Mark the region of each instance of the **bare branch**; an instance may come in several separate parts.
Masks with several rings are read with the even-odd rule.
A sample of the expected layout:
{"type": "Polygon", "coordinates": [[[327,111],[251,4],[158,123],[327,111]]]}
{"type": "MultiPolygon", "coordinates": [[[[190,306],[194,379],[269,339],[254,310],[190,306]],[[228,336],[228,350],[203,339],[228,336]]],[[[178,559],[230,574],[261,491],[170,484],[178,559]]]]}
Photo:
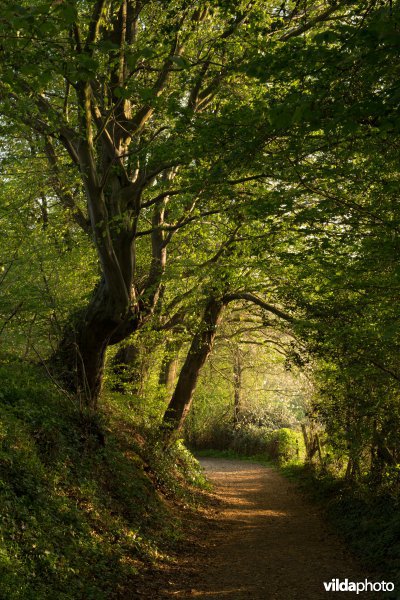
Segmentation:
{"type": "Polygon", "coordinates": [[[141,204],[141,208],[147,208],[153,205],[161,202],[167,198],[169,197],[178,195],[190,189],[191,188],[180,188],[182,189],[175,190],[171,190],[163,192],[154,197],[148,201],[145,202],[141,204]]]}
{"type": "MultiPolygon", "coordinates": [[[[215,214],[218,214],[222,211],[219,209],[210,211],[206,211],[195,216],[189,217],[181,221],[174,225],[164,225],[156,229],[170,232],[174,232],[192,222],[203,217],[208,216],[215,214]]],[[[146,235],[152,234],[155,229],[154,228],[142,231],[136,233],[135,237],[142,237],[146,235]]]]}
{"type": "MultiPolygon", "coordinates": [[[[176,35],[169,54],[163,65],[157,78],[152,88],[152,93],[157,97],[161,94],[164,89],[169,77],[173,63],[172,61],[172,57],[178,55],[180,51],[178,45],[178,35],[176,35]]],[[[154,107],[148,104],[140,108],[130,121],[129,119],[128,125],[132,135],[136,134],[141,131],[145,124],[152,115],[154,111],[154,107]]]]}
{"type": "Polygon", "coordinates": [[[5,320],[0,329],[0,336],[1,336],[7,325],[19,311],[21,308],[23,304],[22,300],[11,312],[7,318],[5,320]]]}

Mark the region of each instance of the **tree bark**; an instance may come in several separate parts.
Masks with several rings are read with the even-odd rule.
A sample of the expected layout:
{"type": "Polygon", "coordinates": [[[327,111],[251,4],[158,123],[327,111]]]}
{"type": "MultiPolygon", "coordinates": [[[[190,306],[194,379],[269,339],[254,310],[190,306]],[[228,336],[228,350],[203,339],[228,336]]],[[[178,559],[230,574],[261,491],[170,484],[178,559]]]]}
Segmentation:
{"type": "Polygon", "coordinates": [[[182,344],[182,342],[174,339],[168,339],[166,343],[165,352],[163,359],[159,376],[159,385],[164,386],[168,394],[172,393],[176,380],[178,364],[179,354],[182,344]]]}
{"type": "MultiPolygon", "coordinates": [[[[142,316],[141,321],[143,322],[145,317],[151,315],[162,298],[163,292],[162,279],[165,271],[167,255],[164,231],[161,229],[164,223],[165,209],[168,202],[168,196],[162,202],[155,205],[153,210],[152,223],[153,230],[151,235],[152,251],[152,258],[143,296],[141,302],[142,316]]],[[[114,389],[123,394],[126,390],[128,384],[134,393],[141,394],[143,386],[143,362],[140,351],[136,342],[124,346],[124,347],[118,350],[113,362],[113,368],[114,374],[121,380],[116,382],[114,389]]],[[[163,178],[167,181],[172,179],[174,175],[174,170],[172,170],[163,178]]]]}
{"type": "Polygon", "coordinates": [[[168,407],[164,415],[163,422],[164,427],[169,434],[180,431],[190,408],[200,372],[206,360],[212,349],[218,325],[221,319],[224,306],[223,300],[210,298],[207,303],[204,313],[203,320],[200,328],[195,335],[193,339],[186,359],[180,373],[176,387],[168,407]]]}
{"type": "Polygon", "coordinates": [[[129,313],[129,306],[127,302],[126,311],[121,314],[120,305],[116,305],[112,294],[110,294],[105,283],[101,282],[94,294],[88,308],[76,315],[74,321],[67,324],[64,334],[56,351],[50,361],[51,366],[67,390],[78,397],[82,406],[96,410],[99,396],[101,392],[106,348],[114,335],[125,321],[130,320],[130,328],[134,330],[138,323],[137,317],[129,313]]]}
{"type": "Polygon", "coordinates": [[[234,403],[233,426],[236,430],[237,426],[238,428],[240,411],[241,399],[242,375],[242,364],[239,347],[235,347],[235,352],[233,369],[234,383],[234,403]]]}

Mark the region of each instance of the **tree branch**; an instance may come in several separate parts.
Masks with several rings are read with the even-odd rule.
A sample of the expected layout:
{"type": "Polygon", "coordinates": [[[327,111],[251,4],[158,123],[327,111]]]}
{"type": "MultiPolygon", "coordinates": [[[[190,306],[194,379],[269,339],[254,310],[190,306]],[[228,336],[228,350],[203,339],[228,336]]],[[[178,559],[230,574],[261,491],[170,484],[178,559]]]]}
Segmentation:
{"type": "Polygon", "coordinates": [[[94,43],[98,35],[101,19],[102,13],[105,6],[106,2],[105,0],[98,0],[95,4],[93,10],[92,17],[90,22],[89,29],[85,45],[85,52],[90,51],[90,45],[94,43]]]}
{"type": "Polygon", "coordinates": [[[58,165],[58,159],[54,149],[54,147],[50,139],[48,138],[45,143],[45,152],[50,166],[53,172],[52,182],[55,190],[64,208],[70,210],[75,221],[86,233],[90,233],[90,223],[82,211],[77,205],[70,190],[66,189],[61,182],[60,171],[58,165]]]}
{"type": "Polygon", "coordinates": [[[337,3],[335,2],[328,7],[325,11],[316,16],[312,19],[298,27],[290,30],[279,38],[280,41],[286,41],[292,37],[296,37],[309,30],[316,24],[324,21],[333,13],[343,6],[346,3],[342,2],[337,3]]]}
{"type": "Polygon", "coordinates": [[[240,292],[236,293],[228,294],[223,297],[224,303],[229,303],[236,300],[243,300],[254,303],[259,306],[263,309],[279,317],[280,318],[289,322],[294,322],[294,317],[280,309],[274,306],[267,303],[254,294],[245,292],[240,292]]]}

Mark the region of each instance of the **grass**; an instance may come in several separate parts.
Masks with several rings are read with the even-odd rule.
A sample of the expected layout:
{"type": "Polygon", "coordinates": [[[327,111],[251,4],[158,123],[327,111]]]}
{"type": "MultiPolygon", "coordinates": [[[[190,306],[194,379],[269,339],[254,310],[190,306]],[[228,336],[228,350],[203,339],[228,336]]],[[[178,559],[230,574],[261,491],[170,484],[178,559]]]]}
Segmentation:
{"type": "Polygon", "coordinates": [[[148,440],[137,432],[132,412],[121,397],[105,397],[100,415],[84,415],[48,381],[37,367],[9,361],[0,365],[0,597],[9,600],[43,600],[55,598],[59,600],[102,600],[127,597],[137,585],[142,568],[167,562],[181,536],[180,513],[198,501],[195,489],[203,485],[204,479],[197,463],[180,442],[165,451],[156,439],[148,440]]]}
{"type": "Polygon", "coordinates": [[[205,449],[201,450],[196,450],[194,453],[195,456],[199,458],[216,458],[238,460],[246,461],[251,462],[256,462],[265,466],[270,467],[276,466],[274,465],[276,464],[263,454],[257,454],[249,456],[245,456],[238,453],[232,450],[224,450],[205,449]]]}

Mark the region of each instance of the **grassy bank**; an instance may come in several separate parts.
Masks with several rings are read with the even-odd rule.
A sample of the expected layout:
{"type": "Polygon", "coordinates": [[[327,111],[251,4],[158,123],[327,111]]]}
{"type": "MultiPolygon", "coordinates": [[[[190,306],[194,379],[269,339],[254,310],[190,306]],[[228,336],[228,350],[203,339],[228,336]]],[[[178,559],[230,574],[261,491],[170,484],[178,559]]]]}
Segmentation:
{"type": "Polygon", "coordinates": [[[196,489],[204,483],[196,462],[181,444],[177,444],[165,451],[154,437],[147,437],[145,431],[138,433],[133,414],[123,397],[113,396],[104,399],[99,417],[82,414],[71,400],[57,390],[37,367],[10,361],[0,366],[0,502],[1,509],[0,534],[0,597],[9,600],[44,600],[48,598],[97,600],[129,597],[140,582],[140,573],[145,568],[168,563],[170,553],[179,541],[181,533],[180,515],[197,501],[196,489]]]}

